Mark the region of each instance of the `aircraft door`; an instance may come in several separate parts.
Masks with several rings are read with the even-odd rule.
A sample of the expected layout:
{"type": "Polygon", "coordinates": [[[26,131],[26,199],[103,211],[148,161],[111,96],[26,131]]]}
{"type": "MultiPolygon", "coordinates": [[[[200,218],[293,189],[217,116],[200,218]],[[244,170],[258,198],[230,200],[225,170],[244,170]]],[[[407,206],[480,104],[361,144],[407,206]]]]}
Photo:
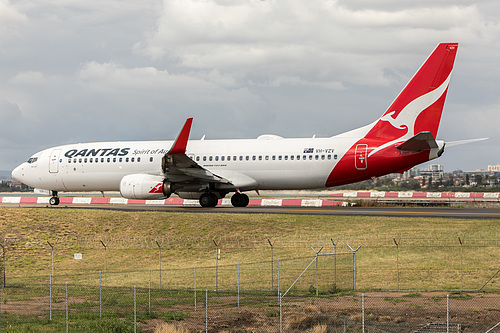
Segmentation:
{"type": "Polygon", "coordinates": [[[49,161],[49,172],[52,173],[57,173],[59,170],[59,157],[61,150],[59,149],[54,149],[51,153],[49,161]]]}
{"type": "Polygon", "coordinates": [[[367,151],[368,145],[366,144],[359,144],[356,146],[355,153],[355,166],[357,170],[366,170],[367,168],[367,151]]]}

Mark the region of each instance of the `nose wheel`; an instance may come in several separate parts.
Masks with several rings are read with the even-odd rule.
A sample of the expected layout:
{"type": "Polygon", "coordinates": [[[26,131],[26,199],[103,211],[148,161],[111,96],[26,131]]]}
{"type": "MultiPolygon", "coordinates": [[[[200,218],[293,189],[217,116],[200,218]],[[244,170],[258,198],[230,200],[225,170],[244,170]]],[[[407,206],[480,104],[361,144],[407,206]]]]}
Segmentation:
{"type": "Polygon", "coordinates": [[[49,199],[49,203],[52,207],[53,206],[59,205],[60,201],[59,196],[58,198],[57,193],[56,191],[52,191],[53,196],[49,199]]]}

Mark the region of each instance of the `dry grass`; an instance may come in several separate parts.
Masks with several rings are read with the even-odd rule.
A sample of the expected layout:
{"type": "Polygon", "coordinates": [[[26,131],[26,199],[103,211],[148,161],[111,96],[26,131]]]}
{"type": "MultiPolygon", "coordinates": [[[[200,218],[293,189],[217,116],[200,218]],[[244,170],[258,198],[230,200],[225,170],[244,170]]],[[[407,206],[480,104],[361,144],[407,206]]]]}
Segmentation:
{"type": "Polygon", "coordinates": [[[154,333],[189,333],[189,330],[178,324],[175,324],[163,323],[159,325],[155,329],[154,333]]]}
{"type": "MultiPolygon", "coordinates": [[[[324,246],[322,253],[334,253],[330,238],[337,241],[337,252],[348,252],[347,244],[356,247],[362,244],[356,259],[358,273],[356,286],[360,289],[396,289],[396,250],[392,237],[401,238],[399,250],[400,288],[430,290],[456,288],[460,286],[460,249],[457,237],[466,235],[464,246],[464,289],[479,288],[493,273],[491,265],[500,255],[499,220],[477,220],[463,219],[280,215],[172,213],[154,212],[131,212],[85,209],[8,208],[0,206],[0,239],[7,239],[7,271],[10,278],[23,278],[27,269],[35,276],[49,276],[51,269],[50,248],[46,242],[55,243],[56,276],[78,274],[80,282],[97,284],[99,271],[104,269],[104,249],[100,242],[107,244],[108,284],[115,286],[147,286],[147,273],[151,268],[153,287],[158,284],[158,247],[155,240],[162,244],[162,284],[175,288],[191,287],[193,267],[197,267],[198,287],[211,286],[215,261],[213,238],[217,239],[221,245],[221,259],[218,263],[220,284],[233,288],[236,283],[236,263],[241,263],[241,283],[254,288],[262,287],[262,282],[270,283],[270,247],[266,238],[274,239],[274,259],[280,258],[280,270],[283,281],[294,280],[314,255],[310,248],[324,246]],[[83,260],[73,260],[74,253],[83,253],[83,260]],[[305,260],[287,261],[283,259],[305,256],[305,260]],[[251,262],[261,262],[253,265],[243,265],[251,262]]],[[[324,275],[322,290],[330,289],[333,263],[333,257],[320,257],[319,262],[324,275]]],[[[347,270],[344,280],[352,279],[352,256],[337,259],[338,268],[347,270]]],[[[314,284],[313,273],[303,278],[297,288],[305,289],[314,284]]],[[[499,291],[500,283],[492,281],[488,287],[499,291]]]]}
{"type": "Polygon", "coordinates": [[[313,327],[311,333],[327,333],[327,326],[323,324],[320,324],[313,327]]]}

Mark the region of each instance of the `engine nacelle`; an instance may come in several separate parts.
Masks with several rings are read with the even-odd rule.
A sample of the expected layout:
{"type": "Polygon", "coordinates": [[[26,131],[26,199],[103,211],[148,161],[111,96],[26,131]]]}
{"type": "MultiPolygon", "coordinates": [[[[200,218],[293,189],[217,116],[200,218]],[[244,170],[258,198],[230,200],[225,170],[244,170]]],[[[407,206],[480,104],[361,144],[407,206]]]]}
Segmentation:
{"type": "Polygon", "coordinates": [[[151,199],[149,200],[169,198],[172,193],[171,186],[172,184],[166,180],[162,176],[158,176],[145,174],[131,174],[123,177],[120,183],[120,193],[124,198],[133,199],[151,199]]]}

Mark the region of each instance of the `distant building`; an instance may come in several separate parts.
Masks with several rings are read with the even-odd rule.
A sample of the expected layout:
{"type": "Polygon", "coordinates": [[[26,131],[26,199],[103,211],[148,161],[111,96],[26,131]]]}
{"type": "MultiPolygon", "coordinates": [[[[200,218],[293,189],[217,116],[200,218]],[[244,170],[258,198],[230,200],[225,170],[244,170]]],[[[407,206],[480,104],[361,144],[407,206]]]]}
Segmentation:
{"type": "Polygon", "coordinates": [[[500,172],[500,164],[496,164],[498,165],[488,165],[488,171],[500,172]]]}
{"type": "Polygon", "coordinates": [[[420,171],[420,175],[426,177],[431,177],[434,179],[438,179],[443,177],[444,173],[444,169],[443,165],[432,164],[434,165],[429,165],[427,169],[423,170],[420,171]]]}

